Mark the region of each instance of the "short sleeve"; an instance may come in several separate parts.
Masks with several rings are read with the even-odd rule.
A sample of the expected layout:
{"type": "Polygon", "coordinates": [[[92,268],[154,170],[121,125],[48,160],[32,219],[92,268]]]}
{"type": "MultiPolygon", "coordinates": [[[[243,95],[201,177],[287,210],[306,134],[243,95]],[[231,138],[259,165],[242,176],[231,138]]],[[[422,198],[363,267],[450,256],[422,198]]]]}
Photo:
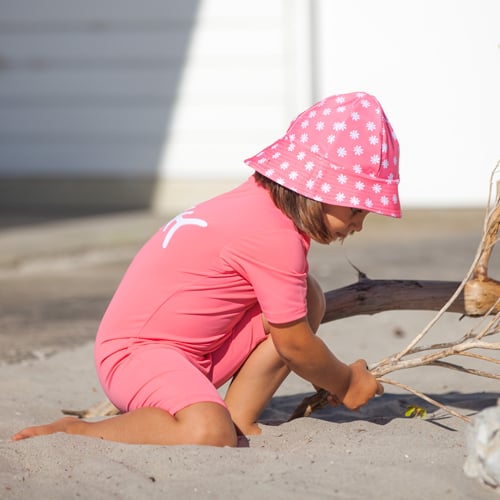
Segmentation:
{"type": "Polygon", "coordinates": [[[239,239],[236,243],[225,248],[222,256],[226,263],[248,281],[254,290],[258,301],[265,316],[271,323],[280,324],[287,323],[305,317],[307,313],[307,274],[308,270],[307,255],[308,248],[300,234],[289,229],[281,229],[276,231],[263,231],[258,234],[239,239]]]}

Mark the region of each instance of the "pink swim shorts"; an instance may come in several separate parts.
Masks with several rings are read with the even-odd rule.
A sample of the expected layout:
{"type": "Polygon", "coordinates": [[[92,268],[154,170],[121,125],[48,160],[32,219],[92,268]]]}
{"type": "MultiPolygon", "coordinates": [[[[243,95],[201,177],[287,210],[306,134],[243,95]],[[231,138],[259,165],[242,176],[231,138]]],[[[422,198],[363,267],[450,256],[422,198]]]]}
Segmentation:
{"type": "Polygon", "coordinates": [[[116,351],[102,361],[96,358],[97,372],[103,388],[110,401],[122,411],[129,411],[143,407],[156,407],[164,409],[172,415],[192,404],[202,402],[214,402],[226,406],[217,388],[221,386],[235,374],[255,347],[266,338],[261,316],[261,308],[257,306],[247,312],[224,343],[215,352],[198,355],[187,353],[165,341],[151,341],[137,342],[137,338],[128,346],[123,346],[123,339],[116,339],[116,351]]]}

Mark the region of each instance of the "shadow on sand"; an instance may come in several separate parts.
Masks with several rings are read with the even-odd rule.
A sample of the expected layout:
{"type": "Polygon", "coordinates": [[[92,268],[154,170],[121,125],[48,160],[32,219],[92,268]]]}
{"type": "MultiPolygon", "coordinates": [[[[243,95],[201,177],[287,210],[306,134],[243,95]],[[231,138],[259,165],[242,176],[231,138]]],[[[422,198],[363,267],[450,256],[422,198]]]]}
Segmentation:
{"type": "MultiPolygon", "coordinates": [[[[453,418],[447,413],[433,405],[411,394],[400,394],[387,393],[372,400],[358,411],[354,412],[349,410],[342,406],[329,407],[316,411],[309,417],[336,423],[343,423],[363,420],[382,425],[386,424],[397,418],[406,418],[405,413],[409,406],[418,406],[424,408],[427,412],[426,420],[436,423],[442,420],[453,418]]],[[[485,408],[497,405],[497,401],[500,397],[500,393],[494,392],[475,392],[471,393],[453,392],[438,394],[428,394],[428,396],[442,404],[453,408],[467,416],[472,416],[485,408]]],[[[274,397],[260,418],[260,422],[271,425],[286,422],[296,408],[309,393],[274,397]]]]}

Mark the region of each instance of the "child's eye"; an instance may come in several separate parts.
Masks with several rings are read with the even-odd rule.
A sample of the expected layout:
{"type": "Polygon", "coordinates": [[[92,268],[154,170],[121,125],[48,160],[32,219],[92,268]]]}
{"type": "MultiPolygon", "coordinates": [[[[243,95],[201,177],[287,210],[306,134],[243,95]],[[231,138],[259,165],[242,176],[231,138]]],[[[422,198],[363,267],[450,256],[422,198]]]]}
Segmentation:
{"type": "Polygon", "coordinates": [[[351,208],[351,211],[353,216],[363,212],[363,210],[355,208],[351,208]]]}

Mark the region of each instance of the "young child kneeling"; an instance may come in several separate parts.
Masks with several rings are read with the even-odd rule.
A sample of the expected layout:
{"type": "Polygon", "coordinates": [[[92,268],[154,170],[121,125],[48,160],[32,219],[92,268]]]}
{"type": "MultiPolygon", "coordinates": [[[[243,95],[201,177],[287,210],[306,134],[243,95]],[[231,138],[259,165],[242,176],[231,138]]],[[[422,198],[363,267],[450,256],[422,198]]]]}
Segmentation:
{"type": "Polygon", "coordinates": [[[284,136],[245,162],[256,172],[242,185],[178,215],[157,232],[136,255],[103,316],[95,343],[95,360],[102,387],[112,403],[124,413],[95,423],[67,417],[46,425],[27,428],[13,435],[14,440],[60,431],[128,443],[237,445],[237,434],[259,434],[258,417],[291,370],[330,393],[331,402],[355,410],[384,390],[367,369],[364,359],[348,365],[338,359],[315,334],[325,311],[325,297],[317,281],[309,274],[307,256],[311,239],[326,245],[361,230],[368,211],[400,218],[400,208],[397,188],[399,145],[379,102],[366,92],[327,97],[297,116],[284,136]],[[216,389],[232,378],[224,400],[216,389]]]}

